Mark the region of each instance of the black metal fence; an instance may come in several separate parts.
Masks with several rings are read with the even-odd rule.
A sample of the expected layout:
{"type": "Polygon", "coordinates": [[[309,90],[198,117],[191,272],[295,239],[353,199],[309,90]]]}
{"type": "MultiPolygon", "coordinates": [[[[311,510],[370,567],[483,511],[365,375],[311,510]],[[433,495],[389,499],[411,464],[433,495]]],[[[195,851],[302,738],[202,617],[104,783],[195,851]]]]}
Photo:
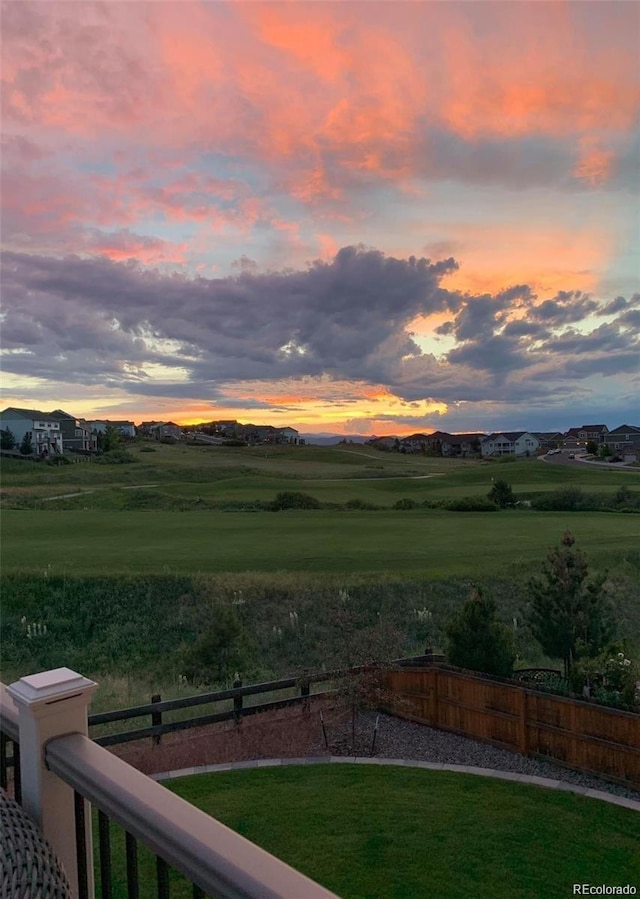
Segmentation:
{"type": "Polygon", "coordinates": [[[81,734],[76,733],[49,740],[44,754],[48,769],[74,790],[74,801],[78,899],[91,899],[90,872],[93,861],[89,856],[86,835],[90,806],[97,810],[98,847],[96,873],[102,899],[111,899],[124,893],[129,899],[156,896],[160,899],[169,899],[171,883],[177,875],[187,880],[193,899],[202,899],[206,896],[216,899],[339,899],[335,895],[160,785],[81,734]],[[124,831],[124,845],[113,846],[114,824],[124,831]],[[138,852],[141,846],[155,857],[152,870],[138,852]],[[115,851],[124,849],[124,867],[115,851]],[[116,865],[126,881],[114,877],[116,865]]]}
{"type": "Polygon", "coordinates": [[[13,796],[19,804],[22,800],[20,765],[20,749],[18,717],[11,704],[2,703],[2,713],[0,717],[0,788],[7,791],[11,781],[13,788],[13,796]],[[10,771],[13,776],[9,777],[10,771]]]}

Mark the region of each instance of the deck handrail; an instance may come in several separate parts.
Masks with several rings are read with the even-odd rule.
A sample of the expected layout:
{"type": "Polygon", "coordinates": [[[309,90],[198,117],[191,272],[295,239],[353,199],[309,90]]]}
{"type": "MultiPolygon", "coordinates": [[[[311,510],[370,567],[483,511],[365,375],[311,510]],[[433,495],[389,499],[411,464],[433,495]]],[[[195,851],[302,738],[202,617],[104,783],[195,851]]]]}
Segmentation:
{"type": "Polygon", "coordinates": [[[45,747],[45,759],[48,769],[169,864],[184,875],[208,895],[230,899],[337,899],[336,895],[233,831],[81,734],[77,733],[51,739],[45,747]]]}

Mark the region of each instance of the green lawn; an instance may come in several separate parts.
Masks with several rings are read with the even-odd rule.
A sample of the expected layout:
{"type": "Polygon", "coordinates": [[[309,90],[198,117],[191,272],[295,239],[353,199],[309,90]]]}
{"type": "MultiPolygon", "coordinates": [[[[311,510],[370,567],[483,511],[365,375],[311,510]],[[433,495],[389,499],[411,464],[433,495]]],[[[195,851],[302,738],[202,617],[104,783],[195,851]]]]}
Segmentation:
{"type": "MultiPolygon", "coordinates": [[[[640,816],[636,812],[577,795],[470,775],[414,769],[343,764],[268,768],[180,778],[170,783],[168,788],[346,899],[470,899],[565,899],[573,894],[573,883],[640,886],[640,816]]],[[[114,833],[115,899],[124,896],[122,836],[114,833]]],[[[141,852],[142,899],[154,894],[153,859],[141,852]]],[[[190,895],[186,884],[175,875],[171,895],[177,899],[190,895]]]]}
{"type": "Polygon", "coordinates": [[[495,513],[455,513],[432,510],[405,512],[335,512],[327,511],[174,513],[170,512],[66,511],[43,513],[12,510],[2,514],[2,562],[4,571],[41,571],[50,565],[52,573],[65,571],[76,576],[88,574],[249,571],[378,572],[435,577],[493,572],[518,572],[529,563],[538,563],[567,527],[575,533],[578,543],[595,565],[614,562],[640,544],[640,516],[610,513],[546,513],[510,511],[495,513]]]}
{"type": "Polygon", "coordinates": [[[35,508],[50,511],[61,509],[131,510],[147,506],[179,511],[200,498],[202,509],[213,503],[272,501],[278,491],[293,489],[309,493],[322,502],[342,504],[353,498],[388,509],[400,499],[409,498],[417,501],[487,495],[493,479],[506,479],[521,498],[571,485],[592,493],[613,493],[621,484],[640,491],[640,472],[615,470],[600,467],[551,465],[535,459],[507,463],[470,460],[453,460],[377,452],[367,447],[302,447],[240,448],[151,445],[137,443],[127,449],[138,462],[134,464],[107,465],[88,463],[57,467],[3,459],[2,508],[35,508]],[[139,491],[120,488],[154,484],[155,497],[133,497],[139,491]],[[49,502],[52,496],[87,490],[84,496],[49,502]]]}

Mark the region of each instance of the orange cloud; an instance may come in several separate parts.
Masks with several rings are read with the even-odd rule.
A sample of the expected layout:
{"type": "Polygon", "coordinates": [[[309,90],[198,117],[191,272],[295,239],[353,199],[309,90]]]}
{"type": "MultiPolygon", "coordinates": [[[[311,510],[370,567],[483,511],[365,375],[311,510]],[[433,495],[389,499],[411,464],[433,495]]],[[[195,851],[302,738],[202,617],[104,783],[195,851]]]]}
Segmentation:
{"type": "Polygon", "coordinates": [[[611,171],[614,157],[613,153],[604,149],[598,145],[595,138],[582,138],[579,147],[580,152],[578,161],[573,171],[575,177],[593,186],[598,186],[607,180],[611,171]]]}

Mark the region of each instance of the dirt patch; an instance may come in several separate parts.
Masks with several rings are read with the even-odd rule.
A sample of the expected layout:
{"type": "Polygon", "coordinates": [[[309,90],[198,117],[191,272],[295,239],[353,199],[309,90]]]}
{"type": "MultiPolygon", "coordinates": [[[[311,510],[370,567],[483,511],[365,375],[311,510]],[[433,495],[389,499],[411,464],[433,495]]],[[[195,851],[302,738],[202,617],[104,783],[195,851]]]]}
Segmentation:
{"type": "Polygon", "coordinates": [[[243,718],[238,725],[233,721],[166,734],[159,745],[153,745],[151,738],[110,747],[110,751],[144,773],[150,774],[197,766],[267,758],[292,758],[338,754],[336,744],[344,739],[344,711],[326,700],[313,702],[306,708],[301,705],[274,711],[259,713],[243,718]],[[322,711],[329,747],[325,743],[320,715],[322,711]]]}

